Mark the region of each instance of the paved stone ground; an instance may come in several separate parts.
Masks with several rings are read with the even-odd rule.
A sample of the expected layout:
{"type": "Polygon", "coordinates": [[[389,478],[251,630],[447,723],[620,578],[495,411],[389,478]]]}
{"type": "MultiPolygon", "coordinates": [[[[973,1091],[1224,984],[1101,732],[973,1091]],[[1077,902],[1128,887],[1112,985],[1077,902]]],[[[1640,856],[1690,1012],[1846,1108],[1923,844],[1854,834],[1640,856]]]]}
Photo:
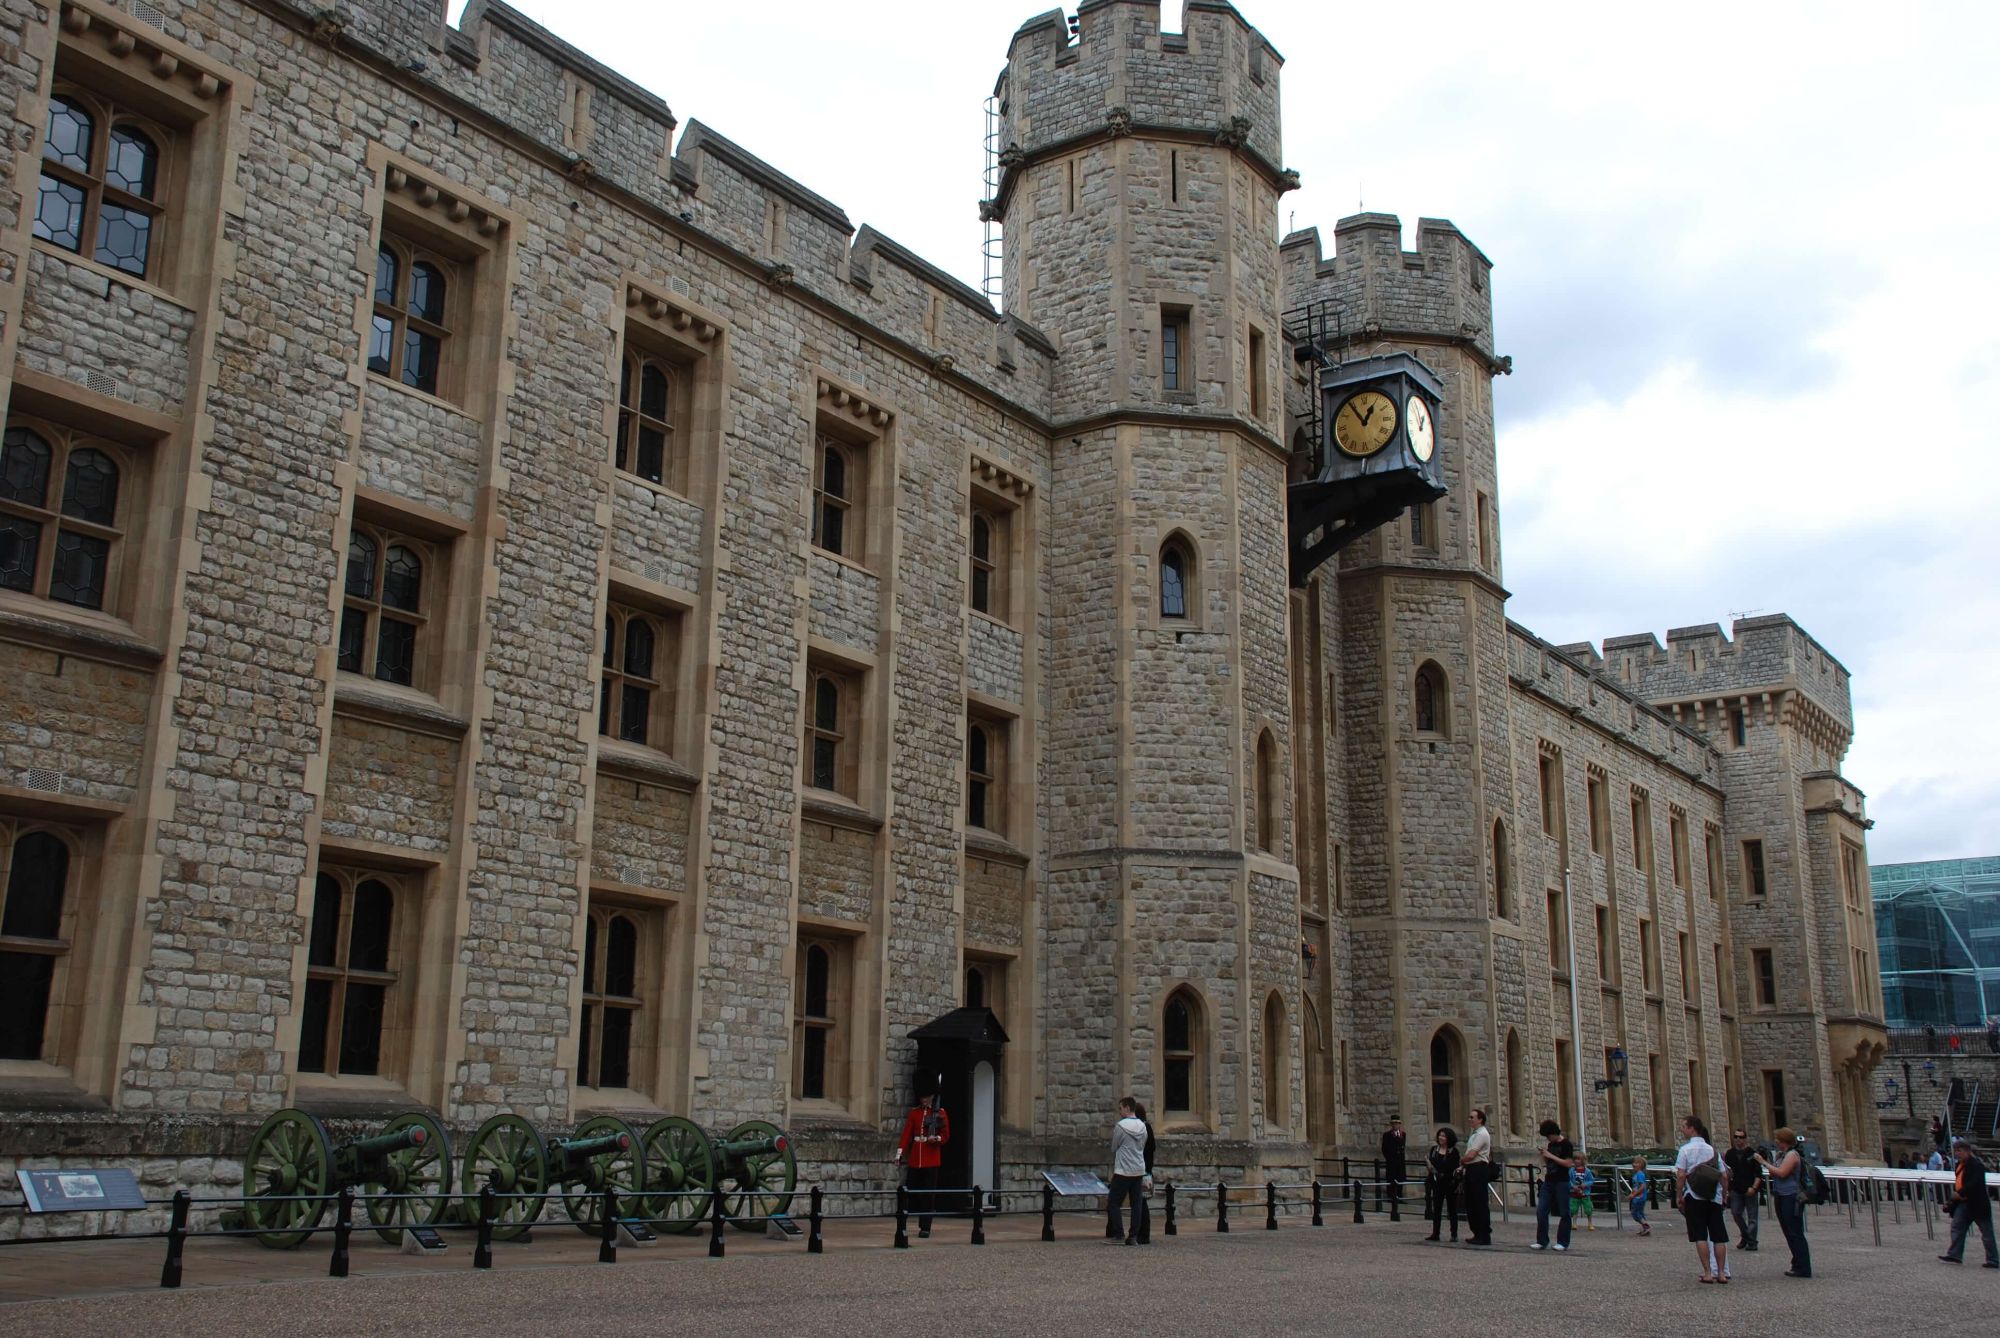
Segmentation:
{"type": "Polygon", "coordinates": [[[1202,1221],[1146,1250],[1111,1247],[1092,1235],[1090,1219],[1064,1218],[1057,1244],[1040,1244],[1034,1218],[993,1223],[986,1248],[970,1248],[964,1221],[941,1223],[934,1238],[894,1252],[886,1222],[833,1224],[824,1255],[732,1233],[726,1260],[708,1260],[694,1238],[622,1252],[616,1267],[595,1263],[595,1246],[570,1229],[543,1230],[532,1244],[499,1247],[493,1271],[472,1271],[468,1241],[440,1259],[411,1259],[376,1243],[357,1244],[350,1279],[325,1279],[326,1246],[283,1255],[234,1240],[193,1243],[182,1291],[157,1290],[160,1243],[28,1246],[0,1249],[0,1330],[12,1335],[81,1334],[317,1335],[447,1331],[488,1335],[711,1335],[722,1332],[1019,1334],[1110,1327],[1142,1334],[1504,1333],[1512,1338],[1549,1334],[1633,1335],[1992,1334],[2000,1301],[2000,1272],[1939,1264],[1921,1226],[1884,1222],[1884,1246],[1874,1248],[1865,1216],[1856,1230],[1831,1214],[1814,1223],[1815,1280],[1785,1280],[1782,1245],[1732,1259],[1737,1281],[1727,1287],[1697,1286],[1691,1248],[1675,1229],[1641,1240],[1630,1229],[1581,1232],[1567,1255],[1530,1252],[1531,1223],[1497,1224],[1493,1251],[1424,1243],[1420,1223],[1332,1221],[1317,1231],[1294,1219],[1272,1234],[1252,1212],[1224,1236],[1202,1221]]]}

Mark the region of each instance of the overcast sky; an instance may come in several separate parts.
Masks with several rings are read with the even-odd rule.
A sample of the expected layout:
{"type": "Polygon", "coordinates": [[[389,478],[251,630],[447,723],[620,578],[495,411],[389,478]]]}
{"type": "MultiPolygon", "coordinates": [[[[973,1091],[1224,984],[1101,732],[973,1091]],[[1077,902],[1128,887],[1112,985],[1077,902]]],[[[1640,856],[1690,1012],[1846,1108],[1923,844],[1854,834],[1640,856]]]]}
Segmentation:
{"type": "MultiPolygon", "coordinates": [[[[1556,643],[1718,621],[1746,611],[1790,613],[1852,671],[1857,736],[1844,770],[1869,796],[1873,863],[2000,853],[2000,352],[2000,76],[2000,5],[1876,5],[1371,4],[1245,0],[1238,6],[1283,55],[1285,159],[1305,184],[1281,202],[1280,228],[1332,225],[1359,206],[1400,215],[1449,217],[1494,260],[1497,345],[1516,365],[1497,387],[1504,554],[1511,615],[1556,643]]],[[[697,118],[977,287],[982,112],[1015,27],[1048,5],[1022,3],[633,3],[628,0],[514,0],[532,18],[664,97],[684,126],[697,118]]]]}

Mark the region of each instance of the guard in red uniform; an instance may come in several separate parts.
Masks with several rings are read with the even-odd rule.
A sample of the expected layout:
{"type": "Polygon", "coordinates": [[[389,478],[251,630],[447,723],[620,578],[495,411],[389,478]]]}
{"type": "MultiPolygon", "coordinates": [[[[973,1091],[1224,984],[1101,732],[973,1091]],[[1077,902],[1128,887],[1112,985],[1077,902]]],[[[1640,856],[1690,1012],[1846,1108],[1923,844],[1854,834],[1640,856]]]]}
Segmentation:
{"type": "Polygon", "coordinates": [[[949,1114],[937,1102],[934,1094],[926,1092],[918,1095],[915,1104],[907,1113],[895,1157],[897,1163],[907,1166],[906,1187],[924,1210],[919,1218],[919,1238],[929,1237],[932,1226],[931,1208],[941,1163],[941,1148],[950,1138],[949,1114]]]}

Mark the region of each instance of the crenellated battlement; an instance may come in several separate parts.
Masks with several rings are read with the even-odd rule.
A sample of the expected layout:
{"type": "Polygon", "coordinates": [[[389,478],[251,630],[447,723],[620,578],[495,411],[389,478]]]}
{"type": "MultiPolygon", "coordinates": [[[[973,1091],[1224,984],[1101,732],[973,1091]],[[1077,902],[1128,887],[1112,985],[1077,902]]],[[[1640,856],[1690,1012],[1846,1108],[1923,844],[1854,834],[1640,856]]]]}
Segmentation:
{"type": "Polygon", "coordinates": [[[1324,302],[1332,305],[1338,343],[1406,339],[1459,343],[1474,350],[1496,371],[1507,370],[1511,361],[1494,355],[1490,285],[1491,261],[1447,219],[1421,218],[1418,224],[1418,250],[1402,250],[1400,218],[1392,214],[1363,212],[1336,223],[1334,255],[1326,257],[1316,227],[1291,233],[1281,242],[1280,255],[1288,309],[1324,302]]]}
{"type": "Polygon", "coordinates": [[[999,198],[1006,199],[1016,167],[1098,137],[1140,133],[1173,133],[1241,149],[1276,177],[1282,170],[1278,75],[1283,60],[1264,37],[1223,0],[1186,0],[1180,33],[1162,32],[1160,0],[1087,0],[1078,7],[1075,38],[1062,11],[1050,10],[1024,23],[1015,34],[994,91],[1003,108],[1002,163],[1007,170],[999,198]]]}
{"type": "Polygon", "coordinates": [[[1728,635],[1717,622],[1669,629],[1664,644],[1651,632],[1607,638],[1602,645],[1606,674],[1657,702],[1733,701],[1743,697],[1794,689],[1810,700],[1842,730],[1851,730],[1852,716],[1848,670],[1788,616],[1779,614],[1735,620],[1728,635]]]}

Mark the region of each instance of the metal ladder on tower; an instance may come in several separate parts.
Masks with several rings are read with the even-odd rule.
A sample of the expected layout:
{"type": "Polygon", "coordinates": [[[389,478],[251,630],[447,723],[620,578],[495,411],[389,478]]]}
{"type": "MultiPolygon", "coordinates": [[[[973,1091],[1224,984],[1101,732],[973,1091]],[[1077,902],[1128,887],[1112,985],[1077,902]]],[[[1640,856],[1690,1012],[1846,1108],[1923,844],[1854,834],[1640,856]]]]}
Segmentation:
{"type": "MultiPolygon", "coordinates": [[[[982,201],[997,200],[1002,173],[999,161],[1001,146],[1002,122],[1000,101],[997,95],[985,98],[984,160],[982,201]]],[[[987,213],[983,222],[984,232],[982,244],[983,272],[982,290],[997,309],[1003,300],[1003,228],[997,217],[987,213]]]]}

